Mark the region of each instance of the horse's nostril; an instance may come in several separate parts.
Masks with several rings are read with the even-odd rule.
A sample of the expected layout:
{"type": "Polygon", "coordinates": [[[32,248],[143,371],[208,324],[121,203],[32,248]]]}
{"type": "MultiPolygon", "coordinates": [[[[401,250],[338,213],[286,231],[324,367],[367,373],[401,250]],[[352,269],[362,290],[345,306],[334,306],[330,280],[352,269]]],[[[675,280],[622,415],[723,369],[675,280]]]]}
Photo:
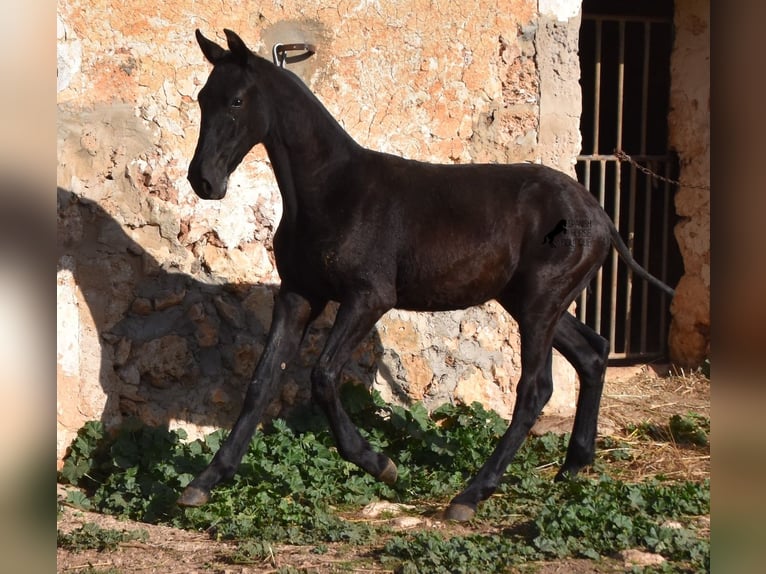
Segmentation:
{"type": "Polygon", "coordinates": [[[197,174],[192,175],[191,172],[187,177],[187,178],[196,194],[203,199],[209,199],[213,192],[213,186],[209,180],[197,174]]]}
{"type": "Polygon", "coordinates": [[[206,198],[210,198],[212,194],[213,189],[212,185],[208,180],[203,178],[201,181],[201,190],[200,190],[202,197],[206,198]]]}

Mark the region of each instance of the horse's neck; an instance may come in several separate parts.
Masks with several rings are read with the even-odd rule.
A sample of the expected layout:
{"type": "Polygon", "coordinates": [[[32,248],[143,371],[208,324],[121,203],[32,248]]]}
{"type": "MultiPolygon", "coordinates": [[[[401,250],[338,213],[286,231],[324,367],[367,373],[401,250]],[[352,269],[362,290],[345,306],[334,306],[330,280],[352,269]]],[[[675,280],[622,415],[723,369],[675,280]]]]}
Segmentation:
{"type": "Polygon", "coordinates": [[[264,142],[270,158],[283,200],[285,218],[294,221],[299,211],[304,208],[316,208],[323,198],[324,183],[334,175],[335,170],[344,168],[360,148],[313,95],[299,86],[290,84],[291,79],[285,77],[282,89],[275,99],[278,103],[273,113],[272,129],[264,142]]]}
{"type": "Polygon", "coordinates": [[[273,140],[265,143],[282,199],[283,205],[283,220],[295,224],[299,207],[298,193],[295,180],[293,176],[294,171],[286,148],[283,142],[273,140]]]}

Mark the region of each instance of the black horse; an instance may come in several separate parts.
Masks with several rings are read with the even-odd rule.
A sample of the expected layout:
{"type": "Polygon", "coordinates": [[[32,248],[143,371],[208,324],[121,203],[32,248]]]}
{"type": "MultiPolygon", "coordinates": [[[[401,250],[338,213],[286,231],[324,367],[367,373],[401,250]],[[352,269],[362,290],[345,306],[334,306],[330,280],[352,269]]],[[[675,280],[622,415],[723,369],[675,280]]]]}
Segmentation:
{"type": "Polygon", "coordinates": [[[340,374],[356,346],[386,312],[393,308],[423,311],[461,309],[495,299],[517,320],[520,329],[522,370],[511,424],[487,462],[445,511],[446,518],[464,520],[472,518],[479,502],[489,498],[552,393],[552,347],[573,364],[581,380],[573,432],[558,479],[573,475],[593,460],[598,412],[608,354],[608,342],[567,312],[570,303],[587,285],[614,246],[636,274],[672,294],[672,290],[637,265],[606,213],[583,186],[563,173],[538,165],[438,165],[408,160],[362,148],[340,126],[297,76],[255,55],[234,32],[225,29],[228,51],[196,31],[197,42],[213,69],[199,96],[202,129],[187,177],[198,197],[219,200],[226,194],[228,178],[252,147],[261,142],[268,152],[285,208],[273,244],[281,285],[275,306],[271,330],[236,424],[208,467],[187,486],[178,504],[195,507],[208,501],[212,487],[234,474],[283,371],[297,349],[306,328],[330,300],[339,303],[336,321],[311,376],[312,396],[327,415],[340,455],[387,484],[397,479],[396,465],[386,456],[373,450],[343,410],[336,387],[340,374]],[[591,221],[591,242],[551,249],[540,240],[559,220],[591,221]]]}

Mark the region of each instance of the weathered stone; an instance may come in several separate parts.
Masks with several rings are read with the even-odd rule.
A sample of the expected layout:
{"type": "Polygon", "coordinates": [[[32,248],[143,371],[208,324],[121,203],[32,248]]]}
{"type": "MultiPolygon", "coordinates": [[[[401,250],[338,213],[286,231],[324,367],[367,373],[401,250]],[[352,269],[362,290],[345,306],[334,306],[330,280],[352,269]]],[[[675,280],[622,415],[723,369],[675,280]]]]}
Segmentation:
{"type": "Polygon", "coordinates": [[[427,361],[422,357],[415,355],[405,355],[401,357],[403,367],[406,373],[406,377],[408,394],[415,400],[422,401],[428,391],[433,379],[433,373],[427,361]]]}
{"type": "Polygon", "coordinates": [[[114,366],[120,366],[124,365],[128,358],[132,347],[132,342],[130,339],[124,338],[120,338],[115,349],[114,358],[114,366]]]}
{"type": "Polygon", "coordinates": [[[159,311],[163,310],[181,303],[186,295],[186,289],[181,289],[181,290],[165,293],[154,299],[154,308],[159,311]]]}
{"type": "Polygon", "coordinates": [[[502,392],[494,382],[487,383],[487,377],[480,369],[473,369],[466,377],[459,381],[455,389],[454,394],[455,399],[467,405],[471,405],[475,402],[479,402],[486,407],[496,411],[500,416],[506,419],[510,419],[511,415],[511,408],[502,392]]]}
{"type": "Polygon", "coordinates": [[[195,323],[196,327],[195,338],[200,347],[211,347],[217,345],[219,340],[218,324],[208,317],[206,317],[195,323]]]}
{"type": "Polygon", "coordinates": [[[574,422],[574,417],[545,416],[541,416],[535,423],[530,430],[530,434],[534,436],[542,436],[548,433],[565,434],[563,433],[571,432],[574,422]]]}
{"type": "Polygon", "coordinates": [[[217,387],[210,391],[210,402],[216,405],[223,405],[227,404],[231,402],[231,398],[227,391],[221,387],[217,387]]]}
{"type": "Polygon", "coordinates": [[[242,310],[239,306],[229,303],[219,296],[213,298],[214,304],[220,316],[231,326],[237,329],[240,329],[244,327],[244,322],[242,310]]]}
{"type": "Polygon", "coordinates": [[[674,317],[669,333],[669,345],[671,352],[671,361],[680,366],[696,366],[709,354],[710,334],[710,313],[709,284],[705,285],[701,277],[686,274],[682,277],[676,288],[676,294],[671,305],[671,312],[674,317]]]}
{"type": "Polygon", "coordinates": [[[384,347],[387,342],[394,346],[400,353],[413,354],[419,353],[423,347],[419,334],[412,323],[398,318],[392,318],[384,321],[381,325],[381,335],[385,337],[383,340],[384,347]]]}
{"type": "Polygon", "coordinates": [[[262,331],[266,332],[270,328],[274,302],[274,294],[270,289],[262,288],[254,288],[242,303],[247,312],[255,318],[262,331]]]}
{"type": "Polygon", "coordinates": [[[674,4],[674,48],[671,59],[671,83],[669,123],[669,144],[679,155],[681,185],[674,197],[677,212],[682,218],[674,230],[684,262],[684,274],[678,286],[671,306],[672,320],[668,342],[672,361],[681,367],[692,368],[699,366],[709,355],[710,349],[710,94],[710,0],[677,0],[674,4]]]}
{"type": "Polygon", "coordinates": [[[203,320],[205,316],[205,312],[204,305],[200,302],[198,302],[189,307],[187,311],[187,316],[191,321],[196,322],[203,320]]]}
{"type": "Polygon", "coordinates": [[[138,386],[140,383],[141,374],[137,365],[131,364],[117,370],[117,372],[121,380],[126,384],[132,386],[138,386]]]}
{"type": "Polygon", "coordinates": [[[148,379],[149,383],[158,388],[164,388],[181,379],[192,371],[194,366],[194,358],[189,349],[187,339],[178,335],[168,335],[163,337],[149,341],[142,345],[135,351],[136,365],[141,374],[148,379]]]}
{"type": "Polygon", "coordinates": [[[137,297],[131,305],[131,311],[138,315],[149,315],[153,310],[152,302],[148,299],[141,297],[137,297]]]}
{"type": "Polygon", "coordinates": [[[140,418],[141,412],[141,406],[144,401],[140,400],[135,400],[131,398],[125,397],[120,397],[119,404],[120,412],[129,417],[133,417],[140,418]]]}
{"type": "Polygon", "coordinates": [[[255,368],[257,359],[262,352],[251,343],[247,342],[240,342],[234,347],[232,369],[234,373],[240,376],[250,376],[253,372],[255,368]]]}

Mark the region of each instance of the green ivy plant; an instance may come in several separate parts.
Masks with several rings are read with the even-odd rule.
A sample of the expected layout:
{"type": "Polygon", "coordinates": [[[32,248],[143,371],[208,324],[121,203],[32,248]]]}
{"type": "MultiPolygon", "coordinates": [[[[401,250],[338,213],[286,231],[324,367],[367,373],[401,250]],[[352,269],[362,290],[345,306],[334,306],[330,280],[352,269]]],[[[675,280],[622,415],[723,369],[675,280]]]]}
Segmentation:
{"type": "MultiPolygon", "coordinates": [[[[274,544],[312,545],[320,554],[331,543],[375,546],[377,559],[400,572],[504,572],[512,565],[529,561],[571,557],[598,558],[626,548],[640,548],[665,556],[671,571],[703,571],[709,567],[709,541],[695,531],[693,517],[709,513],[709,481],[688,482],[653,479],[631,485],[606,475],[553,483],[553,470],[564,458],[568,437],[550,434],[525,441],[494,497],[481,505],[474,524],[482,533],[454,536],[436,530],[393,534],[387,526],[343,518],[371,501],[383,499],[413,504],[422,509],[443,506],[487,458],[508,423],[480,405],[445,405],[430,413],[420,404],[405,408],[386,404],[376,393],[351,385],[343,386],[344,405],[373,446],[386,452],[399,465],[400,477],[393,487],[378,482],[340,457],[322,416],[308,407],[290,420],[277,419],[256,433],[235,477],[214,490],[211,501],[204,507],[180,509],[175,502],[182,489],[206,466],[227,434],[219,430],[200,440],[188,441],[184,431],[152,428],[134,422],[111,434],[98,422],[86,423],[73,442],[58,479],[83,489],[70,492],[67,504],[141,521],[210,532],[215,538],[240,540],[241,551],[232,558],[240,562],[263,560],[274,544]]],[[[611,442],[604,450],[611,456],[630,457],[627,446],[611,442]]]]}
{"type": "Polygon", "coordinates": [[[87,522],[78,528],[68,533],[57,530],[57,547],[63,548],[73,552],[81,552],[87,550],[107,551],[116,549],[120,543],[135,541],[145,542],[148,538],[148,533],[142,529],[129,531],[125,530],[105,529],[91,522],[87,522]]]}

